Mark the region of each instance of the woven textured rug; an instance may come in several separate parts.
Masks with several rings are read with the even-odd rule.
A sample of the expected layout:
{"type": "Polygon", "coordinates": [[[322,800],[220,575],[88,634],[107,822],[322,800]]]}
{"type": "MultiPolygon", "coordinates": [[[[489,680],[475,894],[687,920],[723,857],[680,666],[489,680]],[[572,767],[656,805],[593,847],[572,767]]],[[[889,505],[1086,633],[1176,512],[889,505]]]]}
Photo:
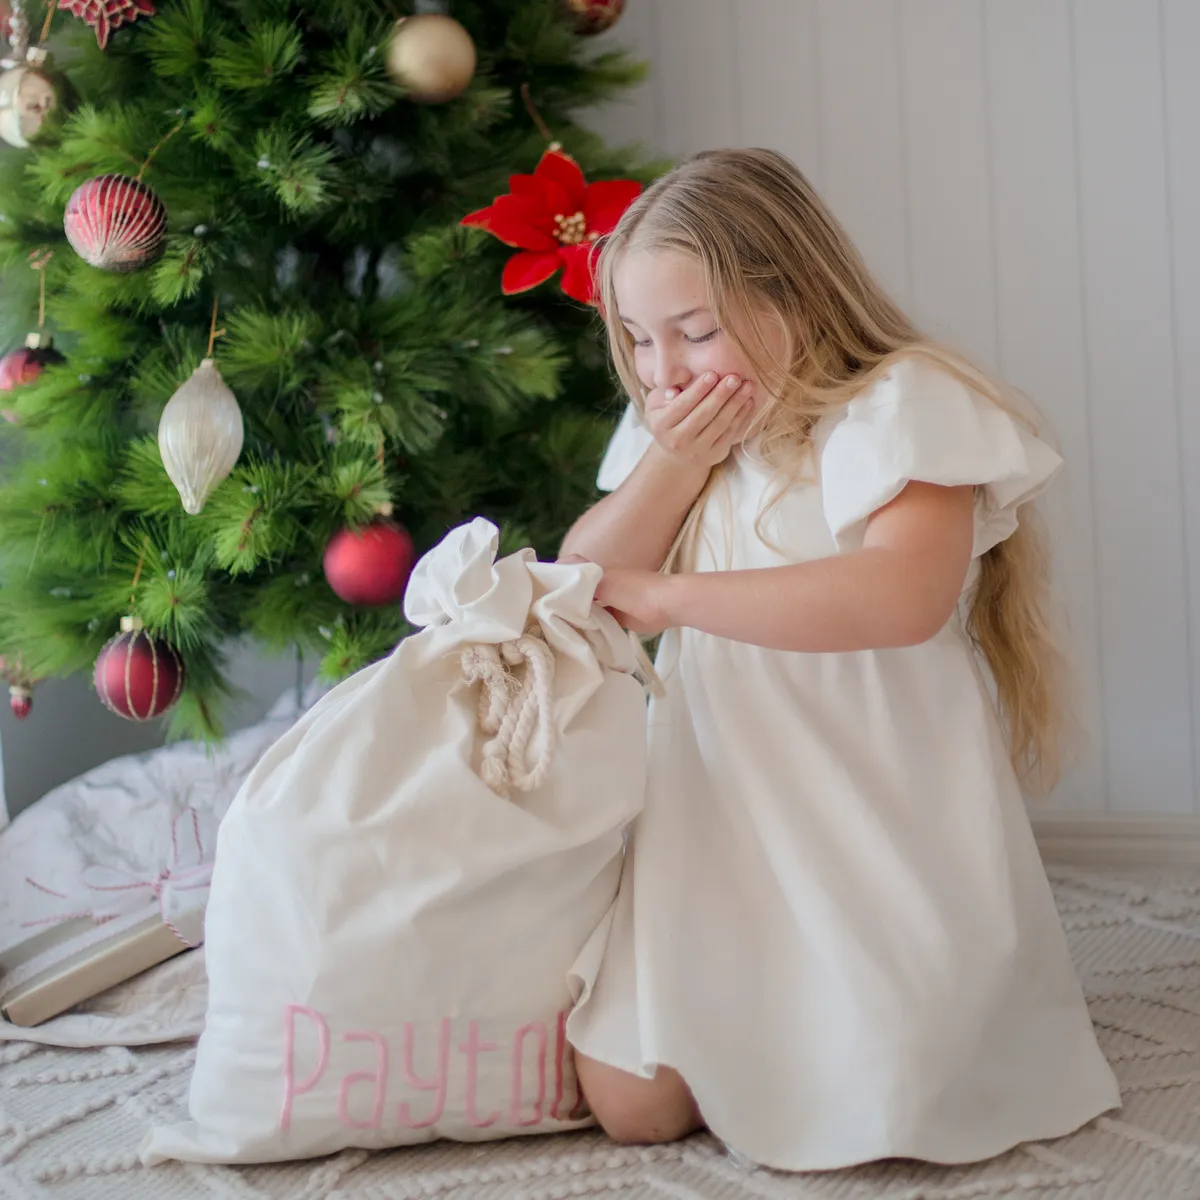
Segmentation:
{"type": "Polygon", "coordinates": [[[181,1117],[193,1050],[181,1045],[132,1050],[63,1051],[16,1043],[0,1049],[0,1199],[5,1200],[355,1200],[559,1200],[579,1196],[613,1196],[628,1200],[964,1200],[997,1197],[1038,1197],[1044,1200],[1198,1200],[1200,1196],[1200,872],[1100,872],[1054,867],[1051,879],[1102,1046],[1120,1078],[1125,1107],[1054,1143],[1028,1144],[985,1164],[951,1168],[893,1161],[835,1173],[784,1175],[743,1165],[707,1136],[669,1147],[621,1148],[592,1132],[474,1146],[440,1145],[375,1155],[351,1151],[322,1161],[257,1168],[233,1168],[171,1164],[148,1170],[137,1164],[136,1149],[148,1123],[181,1117]]]}

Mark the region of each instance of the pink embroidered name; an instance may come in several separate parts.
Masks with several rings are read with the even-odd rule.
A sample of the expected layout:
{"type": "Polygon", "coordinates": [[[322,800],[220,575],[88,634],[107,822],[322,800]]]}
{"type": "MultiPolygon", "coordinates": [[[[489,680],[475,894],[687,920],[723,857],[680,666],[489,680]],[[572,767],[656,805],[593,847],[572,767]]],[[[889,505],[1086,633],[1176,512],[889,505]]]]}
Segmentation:
{"type": "MultiPolygon", "coordinates": [[[[436,1026],[436,1054],[430,1055],[433,1027],[405,1022],[393,1047],[382,1033],[352,1029],[340,1035],[339,1058],[353,1056],[357,1068],[342,1075],[336,1094],[336,1117],[344,1128],[376,1131],[392,1120],[407,1130],[433,1127],[445,1117],[452,1083],[461,1085],[461,1111],[470,1127],[487,1129],[502,1121],[511,1128],[529,1128],[549,1122],[579,1120],[587,1111],[576,1085],[571,1110],[563,1112],[569,1050],[566,1040],[566,1012],[562,1012],[555,1023],[553,1060],[550,1056],[550,1031],[544,1022],[523,1024],[504,1040],[484,1040],[478,1020],[468,1020],[455,1046],[452,1020],[444,1016],[436,1026]],[[388,1116],[389,1084],[398,1084],[411,1093],[404,1099],[394,1099],[394,1117],[388,1116]],[[416,1062],[420,1040],[424,1058],[436,1058],[421,1074],[416,1062]],[[420,1093],[428,1093],[424,1115],[418,1118],[413,1111],[420,1093]],[[481,1074],[488,1084],[481,1090],[481,1074]],[[554,1091],[547,1110],[550,1086],[554,1091]]],[[[313,1008],[295,1004],[284,1007],[283,1097],[278,1127],[282,1133],[290,1129],[297,1098],[317,1091],[330,1068],[334,1042],[327,1019],[313,1008]],[[297,1077],[302,1018],[309,1052],[302,1057],[313,1065],[297,1077]]]]}

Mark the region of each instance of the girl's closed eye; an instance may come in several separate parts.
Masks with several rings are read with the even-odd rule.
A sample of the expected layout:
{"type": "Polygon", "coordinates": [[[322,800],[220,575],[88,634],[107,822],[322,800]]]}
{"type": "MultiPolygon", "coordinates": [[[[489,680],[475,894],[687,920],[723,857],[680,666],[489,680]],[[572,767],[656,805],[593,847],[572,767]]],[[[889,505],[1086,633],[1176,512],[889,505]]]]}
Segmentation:
{"type": "MultiPolygon", "coordinates": [[[[697,337],[693,337],[685,335],[685,340],[694,345],[702,344],[712,340],[721,332],[719,327],[707,333],[697,337]]],[[[633,343],[634,347],[641,348],[649,347],[652,343],[651,338],[647,338],[639,340],[634,338],[633,343]]]]}

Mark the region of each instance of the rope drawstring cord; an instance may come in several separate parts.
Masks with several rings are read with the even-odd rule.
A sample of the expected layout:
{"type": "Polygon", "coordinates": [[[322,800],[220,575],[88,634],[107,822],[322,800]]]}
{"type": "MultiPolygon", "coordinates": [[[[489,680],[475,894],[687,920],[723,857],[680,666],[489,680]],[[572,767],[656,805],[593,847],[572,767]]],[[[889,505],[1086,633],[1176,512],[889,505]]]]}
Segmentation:
{"type": "MultiPolygon", "coordinates": [[[[484,746],[480,775],[492,792],[507,798],[512,788],[530,792],[545,783],[557,745],[553,706],[554,653],[540,634],[531,630],[520,638],[499,644],[473,644],[461,652],[461,670],[468,684],[481,683],[478,720],[480,729],[491,738],[484,746]],[[529,763],[530,746],[540,742],[540,752],[535,762],[529,763]],[[525,669],[518,678],[517,671],[524,663],[525,669]]],[[[629,634],[636,660],[636,673],[650,695],[660,696],[666,691],[639,638],[629,634]]]]}
{"type": "Polygon", "coordinates": [[[512,789],[529,792],[542,785],[548,776],[556,747],[553,700],[554,655],[544,640],[533,632],[500,645],[474,644],[463,651],[461,660],[463,675],[469,683],[481,682],[479,725],[491,739],[484,745],[480,776],[491,790],[506,798],[512,789]],[[535,761],[530,761],[531,748],[540,742],[540,751],[535,761]],[[523,663],[525,667],[519,678],[516,671],[523,663]]]}

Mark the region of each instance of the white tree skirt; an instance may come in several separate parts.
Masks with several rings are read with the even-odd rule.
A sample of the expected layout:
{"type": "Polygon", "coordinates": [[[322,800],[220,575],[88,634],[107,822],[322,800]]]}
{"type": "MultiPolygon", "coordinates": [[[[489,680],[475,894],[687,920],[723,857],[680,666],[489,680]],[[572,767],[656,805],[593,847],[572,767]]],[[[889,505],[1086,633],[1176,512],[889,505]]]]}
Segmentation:
{"type": "Polygon", "coordinates": [[[787,1176],[745,1167],[707,1136],[669,1147],[621,1148],[592,1132],[472,1146],[443,1144],[371,1156],[358,1151],[315,1162],[239,1169],[172,1164],[144,1170],[137,1161],[136,1150],[149,1123],[182,1117],[193,1050],[186,1044],[133,1049],[67,1050],[17,1043],[0,1046],[0,1199],[209,1200],[538,1200],[607,1195],[635,1200],[801,1200],[973,1200],[978,1197],[1039,1197],[1043,1200],[1196,1200],[1200,1195],[1200,872],[1155,875],[1052,868],[1052,881],[1102,1045],[1121,1081],[1125,1108],[1058,1142],[1026,1145],[986,1164],[950,1169],[894,1160],[844,1172],[787,1176]]]}

